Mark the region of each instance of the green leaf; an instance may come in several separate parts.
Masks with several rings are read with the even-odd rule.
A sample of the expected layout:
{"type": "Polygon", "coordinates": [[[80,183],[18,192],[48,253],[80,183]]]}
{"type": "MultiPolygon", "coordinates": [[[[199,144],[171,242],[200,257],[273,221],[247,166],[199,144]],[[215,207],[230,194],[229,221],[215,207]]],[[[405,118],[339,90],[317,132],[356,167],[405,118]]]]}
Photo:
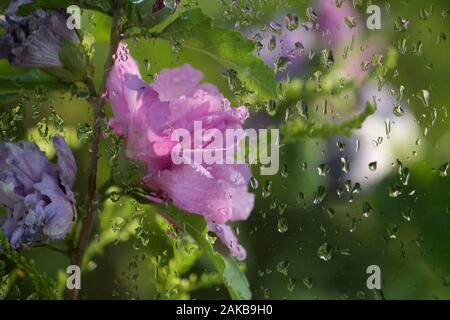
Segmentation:
{"type": "Polygon", "coordinates": [[[63,63],[65,68],[71,73],[71,78],[81,80],[87,75],[88,59],[87,53],[82,45],[78,42],[70,40],[63,40],[61,48],[60,58],[63,63]]]}
{"type": "Polygon", "coordinates": [[[253,101],[264,102],[270,99],[274,99],[276,95],[276,88],[277,84],[274,78],[273,70],[266,65],[259,57],[253,54],[255,46],[253,42],[247,39],[239,32],[234,30],[216,27],[212,23],[212,19],[205,15],[200,9],[196,8],[182,13],[178,18],[161,31],[159,37],[181,45],[181,50],[185,49],[194,51],[204,55],[214,60],[222,66],[228,78],[231,86],[239,86],[241,83],[246,89],[250,90],[254,93],[249,96],[249,101],[253,101]]]}
{"type": "Polygon", "coordinates": [[[319,124],[312,121],[308,122],[298,119],[290,121],[282,127],[281,131],[283,143],[291,143],[306,137],[315,137],[324,138],[337,135],[341,135],[350,136],[353,130],[360,128],[366,119],[376,111],[376,107],[371,102],[367,102],[365,109],[360,113],[349,119],[337,124],[331,123],[321,123],[319,124]]]}
{"type": "Polygon", "coordinates": [[[118,186],[123,188],[127,188],[132,186],[141,185],[141,177],[144,177],[145,168],[143,163],[139,161],[135,161],[130,159],[126,159],[125,154],[125,148],[124,144],[122,144],[117,155],[112,159],[111,172],[111,177],[114,183],[118,186]]]}
{"type": "Polygon", "coordinates": [[[208,239],[207,226],[202,216],[194,214],[182,212],[173,206],[164,207],[164,212],[174,219],[177,223],[181,225],[186,232],[196,241],[199,246],[206,254],[218,272],[222,275],[224,283],[227,288],[232,299],[237,300],[246,300],[251,299],[251,292],[249,287],[249,283],[244,273],[242,272],[234,259],[225,257],[215,251],[211,243],[208,239]]]}
{"type": "Polygon", "coordinates": [[[37,86],[42,86],[49,89],[69,89],[70,84],[62,82],[55,77],[50,75],[47,73],[38,69],[31,69],[31,70],[21,73],[15,75],[5,76],[0,76],[0,93],[9,92],[18,92],[22,90],[35,90],[37,86]]]}
{"type": "Polygon", "coordinates": [[[17,267],[23,270],[34,286],[35,292],[39,298],[44,299],[57,299],[58,293],[56,287],[56,283],[52,278],[48,277],[46,273],[42,273],[38,271],[34,262],[21,255],[18,251],[14,250],[10,245],[8,240],[0,228],[0,252],[17,265],[17,267]]]}

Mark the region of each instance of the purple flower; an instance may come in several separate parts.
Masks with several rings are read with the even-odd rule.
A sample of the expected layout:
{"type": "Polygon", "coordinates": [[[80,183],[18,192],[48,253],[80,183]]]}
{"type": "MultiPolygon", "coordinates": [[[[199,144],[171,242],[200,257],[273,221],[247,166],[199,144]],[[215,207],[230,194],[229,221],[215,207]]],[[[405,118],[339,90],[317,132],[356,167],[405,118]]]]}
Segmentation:
{"type": "Polygon", "coordinates": [[[56,136],[53,141],[57,156],[57,163],[51,163],[35,143],[25,141],[17,143],[4,142],[0,144],[0,205],[6,208],[6,215],[0,217],[0,225],[13,248],[19,248],[39,244],[44,244],[52,240],[64,238],[68,231],[74,218],[73,206],[76,202],[71,189],[75,181],[77,168],[72,152],[62,137],[56,136]]]}
{"type": "Polygon", "coordinates": [[[74,30],[69,30],[66,25],[67,15],[63,10],[44,10],[38,9],[31,16],[21,17],[15,15],[17,8],[22,4],[30,1],[17,1],[11,3],[9,7],[6,11],[4,17],[0,17],[0,26],[5,30],[4,35],[0,37],[0,59],[7,58],[11,64],[22,67],[64,67],[63,63],[60,58],[63,41],[68,40],[80,42],[80,35],[74,30]]]}
{"type": "Polygon", "coordinates": [[[353,9],[349,1],[343,2],[340,7],[336,7],[336,0],[318,0],[318,19],[320,30],[329,36],[329,40],[333,46],[348,44],[351,40],[352,36],[360,35],[362,31],[361,20],[358,15],[356,10],[353,9]],[[356,26],[350,28],[345,22],[346,17],[354,17],[357,22],[356,26]]]}
{"type": "MultiPolygon", "coordinates": [[[[189,164],[175,164],[172,160],[171,155],[178,142],[172,140],[173,130],[185,129],[193,136],[195,122],[201,122],[204,133],[208,128],[224,133],[226,129],[241,129],[243,121],[249,116],[246,107],[232,108],[229,101],[211,84],[199,84],[204,74],[187,64],[175,69],[165,69],[160,72],[156,80],[150,85],[142,80],[137,64],[131,57],[125,44],[121,44],[116,55],[117,58],[109,76],[107,86],[114,118],[110,123],[116,133],[124,135],[127,141],[127,156],[131,159],[138,160],[146,164],[146,173],[143,182],[148,189],[159,194],[162,199],[171,201],[178,207],[186,211],[203,215],[211,232],[215,232],[218,236],[229,248],[232,255],[245,260],[245,249],[237,243],[237,239],[225,222],[247,219],[254,205],[254,195],[248,192],[248,185],[251,175],[249,167],[244,164],[217,164],[205,165],[197,163],[189,164]]],[[[202,147],[209,148],[209,142],[205,141],[202,147]]]]}

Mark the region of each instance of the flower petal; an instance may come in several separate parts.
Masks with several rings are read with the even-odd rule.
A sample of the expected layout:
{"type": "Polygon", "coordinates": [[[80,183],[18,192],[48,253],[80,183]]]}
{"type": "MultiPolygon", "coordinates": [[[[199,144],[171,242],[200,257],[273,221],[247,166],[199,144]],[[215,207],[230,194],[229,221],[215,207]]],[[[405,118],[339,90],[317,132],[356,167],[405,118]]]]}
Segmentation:
{"type": "Polygon", "coordinates": [[[130,114],[136,106],[137,98],[139,91],[147,88],[148,84],[142,80],[137,63],[134,60],[129,53],[128,46],[124,43],[121,42],[115,55],[115,62],[109,74],[107,81],[107,89],[109,98],[114,115],[114,128],[117,133],[126,135],[128,131],[128,127],[130,119],[130,114]]]}
{"type": "Polygon", "coordinates": [[[199,81],[203,79],[203,74],[188,64],[185,64],[178,68],[161,70],[157,78],[152,85],[154,89],[158,92],[159,96],[162,101],[167,101],[181,97],[183,95],[191,95],[195,90],[199,81]]]}
{"type": "Polygon", "coordinates": [[[164,170],[160,175],[146,181],[150,185],[164,192],[173,202],[178,207],[192,213],[202,214],[209,221],[217,223],[223,223],[231,218],[231,207],[230,196],[226,191],[221,183],[215,179],[209,172],[200,166],[181,165],[169,170],[164,170]]]}
{"type": "Polygon", "coordinates": [[[233,232],[231,227],[225,224],[220,224],[208,223],[208,230],[215,233],[225,246],[230,250],[230,254],[238,259],[242,261],[246,259],[247,253],[244,247],[238,243],[238,239],[233,232]]]}
{"type": "Polygon", "coordinates": [[[57,157],[57,162],[60,179],[63,186],[65,187],[66,191],[70,191],[76,179],[77,170],[77,166],[72,152],[62,136],[54,136],[53,139],[53,143],[56,151],[57,157]]]}

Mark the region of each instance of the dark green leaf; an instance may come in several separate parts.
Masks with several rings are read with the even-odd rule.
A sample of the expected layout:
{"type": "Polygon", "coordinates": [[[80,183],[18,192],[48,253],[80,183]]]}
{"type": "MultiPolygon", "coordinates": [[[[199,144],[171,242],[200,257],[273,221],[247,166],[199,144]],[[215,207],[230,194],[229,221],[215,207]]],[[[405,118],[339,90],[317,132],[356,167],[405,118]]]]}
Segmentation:
{"type": "Polygon", "coordinates": [[[173,206],[164,207],[164,213],[167,214],[183,227],[186,232],[196,241],[199,246],[206,254],[218,272],[222,275],[224,283],[227,288],[232,299],[241,299],[246,300],[251,299],[251,292],[249,287],[249,283],[244,273],[242,272],[234,259],[225,257],[215,251],[211,243],[208,239],[207,230],[207,226],[202,216],[194,214],[182,212],[173,206]]]}
{"type": "Polygon", "coordinates": [[[255,94],[248,97],[254,101],[265,101],[272,99],[276,96],[276,82],[274,78],[273,70],[266,65],[260,58],[253,54],[255,46],[253,42],[247,39],[239,32],[234,30],[216,27],[212,24],[212,20],[199,9],[194,9],[184,12],[175,20],[164,29],[159,35],[161,38],[181,44],[181,50],[185,49],[194,51],[204,55],[214,60],[224,68],[224,72],[232,83],[229,85],[235,85],[240,83],[246,88],[255,94]],[[233,79],[234,74],[237,78],[233,79]]]}
{"type": "Polygon", "coordinates": [[[21,255],[18,251],[14,250],[10,245],[9,242],[0,228],[0,252],[16,264],[18,268],[22,269],[35,287],[35,291],[39,296],[39,298],[46,299],[56,299],[58,295],[55,281],[48,277],[46,273],[40,272],[38,271],[34,262],[21,255]]]}
{"type": "Polygon", "coordinates": [[[19,74],[13,75],[0,77],[0,92],[17,92],[23,90],[33,90],[37,88],[35,87],[42,86],[50,89],[67,89],[70,85],[61,81],[45,72],[38,69],[32,69],[30,70],[19,74]]]}
{"type": "Polygon", "coordinates": [[[144,174],[145,169],[143,163],[125,158],[125,148],[126,147],[122,146],[118,153],[112,161],[112,165],[111,176],[114,183],[118,186],[125,188],[132,186],[141,185],[141,178],[144,174]]]}

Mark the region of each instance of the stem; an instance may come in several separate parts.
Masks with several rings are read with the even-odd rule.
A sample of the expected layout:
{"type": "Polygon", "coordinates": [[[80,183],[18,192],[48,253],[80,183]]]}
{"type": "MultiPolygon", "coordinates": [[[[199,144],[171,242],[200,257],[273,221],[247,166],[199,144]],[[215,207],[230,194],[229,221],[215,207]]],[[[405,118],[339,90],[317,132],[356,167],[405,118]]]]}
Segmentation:
{"type": "MultiPolygon", "coordinates": [[[[106,90],[106,83],[108,75],[114,63],[113,55],[116,51],[120,41],[119,19],[123,14],[123,10],[122,1],[116,1],[117,6],[112,19],[110,45],[107,58],[104,69],[102,83],[98,92],[96,91],[92,78],[88,77],[85,81],[87,87],[93,99],[94,116],[93,121],[93,134],[91,140],[90,150],[91,152],[86,199],[86,213],[83,220],[77,245],[70,255],[71,264],[79,266],[82,268],[84,255],[88,243],[90,239],[96,218],[98,209],[97,178],[97,164],[99,156],[99,145],[101,138],[101,131],[105,116],[104,108],[105,102],[105,98],[103,95],[106,90]]],[[[74,300],[79,299],[79,290],[68,290],[66,294],[67,298],[74,300]]]]}

